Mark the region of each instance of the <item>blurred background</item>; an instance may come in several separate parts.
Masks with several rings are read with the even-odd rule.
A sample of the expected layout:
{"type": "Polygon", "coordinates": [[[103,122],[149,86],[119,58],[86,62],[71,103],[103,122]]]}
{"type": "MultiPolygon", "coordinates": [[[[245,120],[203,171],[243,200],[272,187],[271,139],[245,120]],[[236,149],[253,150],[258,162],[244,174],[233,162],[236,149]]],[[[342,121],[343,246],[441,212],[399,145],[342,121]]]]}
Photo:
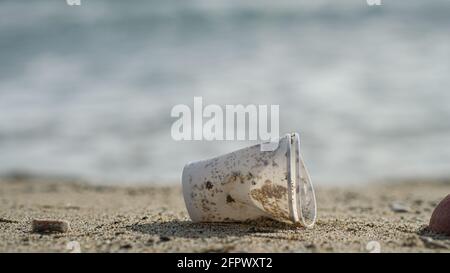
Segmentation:
{"type": "Polygon", "coordinates": [[[157,0],[82,0],[79,7],[68,6],[65,0],[45,0],[35,1],[1,0],[0,9],[0,175],[22,174],[77,177],[96,183],[111,184],[152,183],[179,183],[182,169],[186,162],[210,157],[246,146],[246,142],[173,141],[170,134],[171,126],[175,119],[170,117],[170,109],[177,104],[193,105],[193,96],[202,96],[205,104],[280,104],[280,133],[295,131],[301,132],[304,157],[316,184],[336,185],[350,183],[365,183],[382,179],[450,176],[450,0],[382,0],[383,6],[368,6],[365,0],[265,1],[157,0]]]}

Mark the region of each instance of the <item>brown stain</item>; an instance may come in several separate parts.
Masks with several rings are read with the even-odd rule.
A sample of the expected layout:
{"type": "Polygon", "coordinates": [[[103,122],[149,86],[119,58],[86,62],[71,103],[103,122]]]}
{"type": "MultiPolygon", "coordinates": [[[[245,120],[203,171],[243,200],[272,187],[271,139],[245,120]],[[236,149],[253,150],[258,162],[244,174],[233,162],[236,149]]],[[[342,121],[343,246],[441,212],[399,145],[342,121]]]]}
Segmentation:
{"type": "Polygon", "coordinates": [[[287,188],[282,186],[273,184],[270,180],[266,180],[263,186],[259,189],[253,189],[250,194],[252,198],[260,203],[266,212],[267,212],[276,218],[280,218],[285,220],[289,220],[289,213],[281,208],[280,209],[279,202],[287,198],[287,188]]]}
{"type": "Polygon", "coordinates": [[[259,157],[255,159],[254,164],[252,167],[255,168],[266,167],[270,165],[271,163],[273,167],[274,166],[278,164],[272,159],[276,153],[277,152],[274,151],[270,152],[265,152],[259,157]]]}
{"type": "Polygon", "coordinates": [[[232,172],[222,183],[222,185],[225,185],[235,183],[240,180],[241,180],[241,176],[240,172],[232,172]]]}
{"type": "Polygon", "coordinates": [[[243,174],[240,172],[232,172],[226,179],[225,178],[221,184],[223,185],[223,186],[235,183],[239,183],[243,184],[247,182],[252,183],[253,185],[254,179],[255,177],[253,173],[249,172],[247,174],[243,174]]]}
{"type": "Polygon", "coordinates": [[[208,180],[205,184],[206,189],[207,189],[209,190],[213,188],[213,184],[209,181],[208,180]]]}
{"type": "Polygon", "coordinates": [[[232,196],[228,194],[226,197],[226,202],[229,203],[234,203],[235,201],[233,197],[232,199],[232,196]]]}
{"type": "Polygon", "coordinates": [[[203,211],[205,212],[209,212],[210,210],[210,208],[208,200],[203,198],[203,199],[200,200],[201,205],[200,203],[200,205],[203,211]]]}

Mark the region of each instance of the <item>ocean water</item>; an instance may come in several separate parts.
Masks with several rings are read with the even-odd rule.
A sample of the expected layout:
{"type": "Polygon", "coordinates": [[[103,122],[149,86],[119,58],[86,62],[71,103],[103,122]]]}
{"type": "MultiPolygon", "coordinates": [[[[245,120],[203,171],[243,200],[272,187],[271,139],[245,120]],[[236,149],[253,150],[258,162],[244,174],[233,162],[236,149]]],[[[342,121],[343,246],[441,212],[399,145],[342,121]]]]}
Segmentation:
{"type": "Polygon", "coordinates": [[[179,183],[182,167],[186,162],[211,157],[250,144],[246,142],[173,141],[169,132],[175,119],[170,117],[170,109],[177,104],[193,105],[193,96],[202,96],[205,104],[280,104],[281,133],[299,131],[302,136],[303,154],[314,181],[320,184],[364,183],[386,178],[445,177],[450,176],[450,0],[382,0],[383,6],[368,6],[365,0],[325,1],[211,1],[81,0],[81,7],[71,7],[63,0],[19,1],[0,1],[0,174],[20,171],[43,175],[63,175],[76,176],[98,183],[179,183]]]}

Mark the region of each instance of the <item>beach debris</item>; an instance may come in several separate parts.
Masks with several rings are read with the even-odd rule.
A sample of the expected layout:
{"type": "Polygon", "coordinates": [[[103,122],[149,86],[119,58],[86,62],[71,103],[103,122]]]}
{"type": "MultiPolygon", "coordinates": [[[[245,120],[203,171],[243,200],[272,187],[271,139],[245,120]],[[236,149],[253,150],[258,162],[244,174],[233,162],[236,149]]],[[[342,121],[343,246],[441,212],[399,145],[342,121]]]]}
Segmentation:
{"type": "Polygon", "coordinates": [[[393,212],[400,213],[406,213],[411,211],[410,207],[400,202],[393,202],[391,203],[390,204],[390,208],[393,212]]]}
{"type": "Polygon", "coordinates": [[[430,230],[431,230],[437,233],[442,233],[448,235],[450,235],[450,195],[447,195],[437,206],[432,214],[429,225],[430,230]]]}
{"type": "Polygon", "coordinates": [[[279,139],[275,150],[266,151],[263,144],[250,146],[215,158],[190,163],[184,167],[182,177],[183,192],[186,205],[189,215],[194,222],[242,222],[258,219],[262,217],[269,217],[276,221],[296,224],[311,228],[315,224],[316,216],[316,202],[313,187],[300,152],[300,139],[298,133],[290,133],[279,139]]]}
{"type": "Polygon", "coordinates": [[[420,238],[426,247],[436,249],[447,249],[450,247],[444,243],[433,239],[433,238],[425,236],[420,236],[420,238]]]}
{"type": "Polygon", "coordinates": [[[38,233],[65,233],[69,231],[70,230],[70,226],[68,221],[63,220],[41,219],[33,219],[32,222],[32,231],[38,233]]]}

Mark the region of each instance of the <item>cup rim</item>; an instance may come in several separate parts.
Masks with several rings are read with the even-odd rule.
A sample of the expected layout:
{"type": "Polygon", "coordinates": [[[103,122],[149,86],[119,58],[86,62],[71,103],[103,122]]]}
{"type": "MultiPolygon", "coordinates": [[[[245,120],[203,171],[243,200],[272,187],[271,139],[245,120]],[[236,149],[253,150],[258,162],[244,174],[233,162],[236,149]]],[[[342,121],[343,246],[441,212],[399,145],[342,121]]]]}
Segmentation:
{"type": "Polygon", "coordinates": [[[295,132],[288,134],[290,142],[288,146],[288,177],[290,210],[291,220],[295,223],[299,223],[303,226],[309,228],[313,227],[316,221],[317,215],[317,206],[314,188],[309,174],[301,154],[300,137],[298,133],[295,132]],[[304,216],[304,209],[310,210],[311,219],[304,216]],[[307,197],[308,196],[310,201],[308,203],[301,197],[307,197]],[[309,208],[304,206],[310,206],[309,208]]]}

